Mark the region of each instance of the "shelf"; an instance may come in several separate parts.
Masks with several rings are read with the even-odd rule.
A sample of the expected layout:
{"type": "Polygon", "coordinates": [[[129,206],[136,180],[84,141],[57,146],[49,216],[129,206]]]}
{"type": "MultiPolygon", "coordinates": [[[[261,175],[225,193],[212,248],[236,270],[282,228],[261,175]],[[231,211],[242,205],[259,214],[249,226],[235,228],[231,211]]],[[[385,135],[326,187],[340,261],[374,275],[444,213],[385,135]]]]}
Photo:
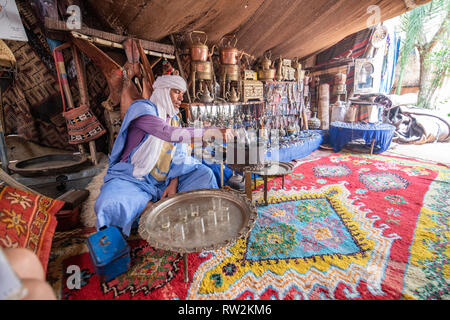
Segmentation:
{"type": "Polygon", "coordinates": [[[199,102],[187,103],[182,103],[181,106],[185,108],[189,106],[212,106],[212,105],[216,106],[233,105],[238,105],[236,106],[246,105],[263,104],[267,101],[264,100],[262,101],[256,101],[240,102],[236,102],[234,103],[230,102],[226,102],[218,101],[211,103],[203,103],[199,102]]]}
{"type": "Polygon", "coordinates": [[[285,81],[266,80],[258,80],[264,83],[265,84],[295,84],[299,82],[297,80],[285,81]]]}

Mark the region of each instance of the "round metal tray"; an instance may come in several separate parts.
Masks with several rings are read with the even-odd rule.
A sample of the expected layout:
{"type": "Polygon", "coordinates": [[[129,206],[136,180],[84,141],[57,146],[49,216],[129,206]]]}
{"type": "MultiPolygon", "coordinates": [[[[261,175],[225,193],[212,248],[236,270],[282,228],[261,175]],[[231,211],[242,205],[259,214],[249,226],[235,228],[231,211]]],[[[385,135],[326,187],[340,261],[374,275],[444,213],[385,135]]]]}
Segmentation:
{"type": "Polygon", "coordinates": [[[160,201],[143,212],[140,218],[138,231],[141,237],[147,241],[152,247],[182,253],[190,253],[216,249],[233,244],[237,239],[247,236],[253,227],[257,217],[256,207],[244,196],[234,190],[212,189],[201,189],[198,190],[180,193],[160,201]]]}
{"type": "Polygon", "coordinates": [[[257,174],[263,176],[277,176],[284,175],[288,174],[292,172],[294,168],[294,165],[288,162],[269,162],[271,163],[266,163],[262,169],[256,171],[252,171],[252,173],[257,174]]]}
{"type": "Polygon", "coordinates": [[[257,170],[261,170],[265,165],[267,163],[258,163],[256,164],[227,164],[228,167],[237,172],[243,172],[248,171],[253,172],[257,170]]]}

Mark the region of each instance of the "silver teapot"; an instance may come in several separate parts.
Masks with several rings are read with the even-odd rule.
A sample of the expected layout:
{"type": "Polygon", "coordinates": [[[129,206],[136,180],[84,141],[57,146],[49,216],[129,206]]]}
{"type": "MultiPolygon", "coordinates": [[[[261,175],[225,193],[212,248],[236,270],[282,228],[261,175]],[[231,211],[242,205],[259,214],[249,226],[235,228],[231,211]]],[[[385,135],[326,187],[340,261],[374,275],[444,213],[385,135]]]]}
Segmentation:
{"type": "Polygon", "coordinates": [[[200,91],[198,92],[196,97],[200,102],[205,103],[212,103],[214,100],[213,95],[212,97],[208,88],[208,86],[205,86],[205,90],[204,91],[200,91]]]}

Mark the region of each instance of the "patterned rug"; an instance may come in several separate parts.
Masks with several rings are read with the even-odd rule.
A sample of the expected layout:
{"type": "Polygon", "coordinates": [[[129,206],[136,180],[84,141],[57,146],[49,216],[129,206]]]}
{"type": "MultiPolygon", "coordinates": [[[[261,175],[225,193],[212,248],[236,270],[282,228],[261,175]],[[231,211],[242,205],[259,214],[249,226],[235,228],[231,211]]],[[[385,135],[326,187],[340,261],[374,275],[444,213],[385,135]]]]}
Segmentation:
{"type": "Polygon", "coordinates": [[[254,196],[258,204],[258,221],[249,236],[226,248],[188,256],[189,283],[184,282],[183,261],[179,255],[152,249],[135,234],[128,240],[132,249],[132,267],[129,272],[107,283],[100,283],[89,260],[85,239],[94,230],[80,231],[55,239],[49,269],[53,285],[62,299],[296,299],[450,299],[449,235],[450,197],[450,170],[442,166],[396,157],[330,153],[328,156],[297,163],[294,172],[285,178],[285,189],[281,189],[281,177],[269,180],[269,206],[263,206],[262,181],[258,181],[254,196]],[[63,272],[71,265],[79,266],[83,277],[80,289],[67,289],[71,273],[63,272]]]}

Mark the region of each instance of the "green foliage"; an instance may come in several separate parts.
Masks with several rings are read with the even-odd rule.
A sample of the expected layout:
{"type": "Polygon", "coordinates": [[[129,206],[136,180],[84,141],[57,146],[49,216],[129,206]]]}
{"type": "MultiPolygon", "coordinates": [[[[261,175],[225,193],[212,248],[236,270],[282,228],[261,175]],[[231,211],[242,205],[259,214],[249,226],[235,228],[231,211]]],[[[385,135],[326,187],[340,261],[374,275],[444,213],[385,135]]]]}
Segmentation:
{"type": "MultiPolygon", "coordinates": [[[[400,72],[396,94],[400,94],[402,85],[403,76],[408,56],[417,48],[422,62],[427,64],[428,69],[433,69],[433,78],[431,82],[431,88],[426,89],[422,88],[421,92],[427,91],[426,97],[418,97],[421,102],[427,104],[432,93],[441,86],[446,76],[448,76],[449,60],[449,24],[450,0],[434,0],[402,15],[401,20],[401,28],[405,33],[405,37],[402,41],[402,48],[400,52],[400,72]],[[439,30],[431,39],[427,39],[429,31],[430,24],[440,20],[441,24],[439,30]],[[439,47],[439,51],[433,51],[434,47],[439,47]]],[[[420,74],[421,80],[424,75],[420,74]]]]}
{"type": "Polygon", "coordinates": [[[446,77],[450,76],[450,41],[448,38],[443,41],[442,47],[438,51],[430,52],[426,60],[426,64],[429,68],[433,67],[433,78],[431,82],[431,86],[436,87],[441,87],[443,84],[446,77]]]}

